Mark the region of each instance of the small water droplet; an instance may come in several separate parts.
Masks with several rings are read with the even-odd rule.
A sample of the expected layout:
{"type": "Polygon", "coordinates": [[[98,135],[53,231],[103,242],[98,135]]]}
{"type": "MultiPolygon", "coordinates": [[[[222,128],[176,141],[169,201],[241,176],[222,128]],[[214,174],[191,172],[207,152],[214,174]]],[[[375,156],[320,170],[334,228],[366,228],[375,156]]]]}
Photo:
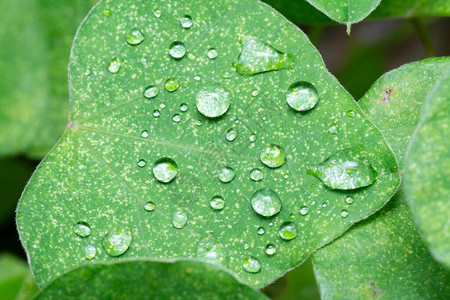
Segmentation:
{"type": "Polygon", "coordinates": [[[172,118],[173,122],[178,123],[181,121],[181,115],[177,114],[175,114],[172,118]]]}
{"type": "Polygon", "coordinates": [[[91,229],[88,223],[84,222],[77,222],[73,227],[74,233],[79,236],[82,237],[88,237],[91,233],[91,229]]]}
{"type": "Polygon", "coordinates": [[[347,210],[342,210],[340,214],[340,215],[342,218],[346,218],[348,215],[349,214],[347,210]]]}
{"type": "Polygon", "coordinates": [[[91,244],[89,244],[85,246],[84,251],[85,259],[90,260],[91,260],[96,257],[97,250],[95,246],[91,244]]]}
{"type": "Polygon", "coordinates": [[[256,213],[262,216],[266,217],[270,217],[275,215],[280,212],[281,208],[281,201],[277,193],[271,189],[265,188],[266,189],[261,189],[254,193],[252,197],[251,202],[252,206],[256,213]]]}
{"type": "Polygon", "coordinates": [[[188,29],[192,27],[193,25],[193,21],[191,17],[192,16],[186,15],[185,15],[180,19],[180,23],[183,28],[188,29]]]}
{"type": "Polygon", "coordinates": [[[197,247],[197,251],[196,256],[197,258],[214,264],[218,264],[226,266],[228,259],[227,252],[223,244],[211,237],[207,237],[200,240],[200,241],[197,247]]]}
{"type": "Polygon", "coordinates": [[[230,182],[234,179],[236,174],[234,169],[230,167],[227,166],[222,168],[221,169],[218,176],[220,181],[224,183],[226,183],[230,182]]]}
{"type": "Polygon", "coordinates": [[[330,125],[328,131],[330,134],[334,135],[338,133],[339,131],[339,127],[337,123],[334,123],[330,125]]]}
{"type": "Polygon", "coordinates": [[[263,235],[265,233],[265,229],[263,227],[259,227],[257,233],[259,235],[263,235]]]}
{"type": "Polygon", "coordinates": [[[261,268],[261,267],[260,263],[258,259],[252,256],[248,256],[250,257],[245,258],[243,262],[243,267],[246,272],[251,273],[256,273],[260,272],[261,268]]]}
{"type": "Polygon", "coordinates": [[[202,124],[202,123],[199,119],[197,122],[196,120],[196,125],[199,126],[203,125],[202,124]]]}
{"type": "Polygon", "coordinates": [[[109,62],[107,66],[107,69],[110,73],[115,74],[119,72],[122,64],[124,62],[119,59],[120,58],[114,57],[109,62]]]}
{"type": "Polygon", "coordinates": [[[130,45],[138,45],[143,42],[145,38],[143,33],[139,30],[138,29],[134,29],[130,31],[126,36],[127,43],[130,45]]]}
{"type": "Polygon", "coordinates": [[[308,214],[309,209],[305,206],[301,207],[300,211],[299,211],[302,216],[303,214],[303,216],[308,214]]]}
{"type": "Polygon", "coordinates": [[[297,227],[297,226],[295,223],[291,222],[284,222],[280,227],[279,234],[282,239],[287,240],[291,240],[296,238],[298,234],[297,227]]]}
{"type": "Polygon", "coordinates": [[[201,79],[202,78],[198,75],[194,76],[194,78],[195,81],[200,81],[201,79]]]}
{"type": "Polygon", "coordinates": [[[159,110],[155,110],[152,115],[156,118],[158,118],[160,115],[160,111],[159,110]]]}
{"type": "Polygon", "coordinates": [[[230,71],[226,70],[225,69],[222,73],[222,77],[226,79],[230,78],[232,77],[232,73],[230,71]]]}
{"type": "Polygon", "coordinates": [[[291,213],[290,216],[291,219],[295,219],[295,213],[291,213]]]}
{"type": "Polygon", "coordinates": [[[150,212],[155,210],[156,206],[154,202],[150,201],[149,201],[145,203],[144,208],[145,210],[150,212]]]}
{"type": "Polygon", "coordinates": [[[348,117],[355,118],[356,116],[356,112],[353,110],[348,110],[346,113],[346,114],[348,117]]]}
{"type": "Polygon", "coordinates": [[[196,57],[194,57],[196,56],[191,53],[188,53],[187,58],[191,61],[195,60],[196,57]]]}
{"type": "Polygon", "coordinates": [[[155,17],[160,18],[162,14],[161,10],[157,9],[155,11],[154,9],[154,13],[153,11],[155,17]]]}
{"type": "Polygon", "coordinates": [[[146,166],[147,163],[146,160],[142,159],[138,161],[137,165],[142,168],[146,166]]]}
{"type": "Polygon", "coordinates": [[[250,246],[248,245],[250,244],[246,243],[244,245],[244,250],[248,250],[250,246]]]}
{"type": "Polygon", "coordinates": [[[221,84],[215,83],[211,83],[213,84],[206,85],[197,93],[196,98],[196,105],[199,112],[205,116],[210,118],[214,118],[219,117],[225,114],[228,110],[230,106],[231,102],[231,97],[229,92],[221,84]]]}
{"type": "Polygon", "coordinates": [[[186,49],[183,43],[178,41],[176,41],[172,43],[169,48],[169,55],[176,59],[180,59],[184,57],[186,53],[186,49]]]}
{"type": "Polygon", "coordinates": [[[281,52],[257,38],[250,36],[243,36],[238,40],[242,45],[242,50],[235,64],[236,72],[244,76],[247,76],[265,72],[279,70],[288,68],[290,69],[294,67],[294,59],[292,55],[281,52]]]}
{"type": "Polygon", "coordinates": [[[143,94],[144,96],[145,97],[149,99],[156,97],[159,93],[160,89],[157,87],[152,85],[150,86],[149,86],[145,89],[143,94]]]}
{"type": "Polygon", "coordinates": [[[184,228],[187,223],[188,218],[187,215],[187,213],[182,209],[180,208],[176,210],[172,218],[172,223],[174,228],[180,229],[184,228]]]}
{"type": "Polygon", "coordinates": [[[224,208],[225,204],[224,198],[221,196],[213,196],[210,201],[210,205],[213,209],[218,210],[222,210],[224,208]]]}
{"type": "Polygon", "coordinates": [[[274,255],[275,254],[277,249],[276,245],[269,243],[271,244],[267,244],[265,248],[265,253],[270,256],[274,255]]]}
{"type": "Polygon", "coordinates": [[[256,134],[252,134],[249,138],[250,142],[255,142],[257,138],[256,134]]]}
{"type": "Polygon", "coordinates": [[[256,168],[252,170],[249,175],[250,179],[257,182],[257,181],[261,181],[264,177],[264,176],[263,172],[259,169],[256,168]]]}
{"type": "Polygon", "coordinates": [[[349,196],[347,198],[346,196],[345,202],[348,204],[352,204],[354,201],[353,197],[349,196]]]}
{"type": "Polygon", "coordinates": [[[110,15],[111,17],[111,13],[112,14],[110,9],[106,8],[105,8],[103,12],[105,16],[109,17],[110,15]]]}
{"type": "Polygon", "coordinates": [[[324,202],[322,205],[323,208],[327,207],[327,203],[324,202]]]}
{"type": "Polygon", "coordinates": [[[141,133],[141,137],[144,138],[148,138],[149,136],[149,132],[147,130],[143,130],[141,133]]]}
{"type": "Polygon", "coordinates": [[[103,241],[103,247],[108,255],[114,257],[121,255],[127,251],[132,241],[131,228],[127,226],[117,226],[112,229],[104,236],[103,241]]]}
{"type": "Polygon", "coordinates": [[[231,142],[235,140],[236,139],[238,134],[237,135],[237,131],[232,128],[231,128],[227,130],[226,135],[226,139],[231,142]]]}
{"type": "Polygon", "coordinates": [[[179,81],[178,81],[174,78],[169,78],[165,83],[164,87],[168,92],[172,92],[176,91],[179,87],[180,85],[179,81]]]}
{"type": "Polygon", "coordinates": [[[207,51],[207,55],[209,59],[214,59],[218,57],[218,52],[215,48],[211,48],[207,51]]]}
{"type": "Polygon", "coordinates": [[[178,167],[175,161],[169,158],[161,158],[156,161],[153,168],[153,173],[156,179],[161,182],[164,183],[168,183],[172,181],[177,176],[178,172],[178,167]]]}
{"type": "Polygon", "coordinates": [[[259,95],[259,90],[258,89],[254,89],[256,90],[252,91],[252,96],[255,97],[259,95]]]}
{"type": "Polygon", "coordinates": [[[88,68],[85,72],[85,76],[89,76],[91,74],[91,70],[89,69],[88,68]]]}
{"type": "Polygon", "coordinates": [[[286,99],[289,106],[293,109],[297,111],[306,111],[310,110],[315,107],[319,100],[318,93],[316,89],[312,84],[308,82],[301,81],[295,83],[290,86],[286,95],[286,99]]]}
{"type": "Polygon", "coordinates": [[[182,112],[186,112],[188,109],[188,105],[184,103],[180,105],[180,111],[182,112]]]}
{"type": "Polygon", "coordinates": [[[277,168],[285,164],[286,162],[286,158],[285,151],[282,147],[275,144],[266,144],[260,153],[260,159],[262,163],[271,168],[277,168]]]}

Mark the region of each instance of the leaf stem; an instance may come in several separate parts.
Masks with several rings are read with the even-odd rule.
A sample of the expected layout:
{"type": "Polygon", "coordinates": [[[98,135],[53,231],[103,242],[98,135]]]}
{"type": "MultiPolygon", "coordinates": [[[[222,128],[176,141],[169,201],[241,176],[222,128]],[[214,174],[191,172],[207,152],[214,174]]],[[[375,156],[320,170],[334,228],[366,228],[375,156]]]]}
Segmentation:
{"type": "Polygon", "coordinates": [[[426,25],[423,21],[422,19],[416,18],[411,18],[410,21],[414,28],[424,47],[427,57],[434,57],[435,55],[435,48],[432,41],[427,29],[426,25]]]}

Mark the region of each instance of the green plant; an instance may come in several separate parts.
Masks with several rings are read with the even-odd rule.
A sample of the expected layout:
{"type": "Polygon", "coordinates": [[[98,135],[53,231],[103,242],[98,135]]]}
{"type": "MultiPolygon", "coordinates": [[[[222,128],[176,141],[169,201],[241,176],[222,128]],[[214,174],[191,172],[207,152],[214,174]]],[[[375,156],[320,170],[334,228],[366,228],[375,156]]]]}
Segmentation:
{"type": "MultiPolygon", "coordinates": [[[[259,290],[312,256],[316,280],[323,299],[360,298],[444,298],[449,292],[448,214],[444,208],[450,187],[447,180],[449,161],[447,146],[450,59],[443,56],[409,64],[381,76],[358,103],[327,70],[321,56],[302,31],[269,6],[256,0],[194,1],[101,0],[82,22],[73,42],[69,66],[69,118],[62,137],[40,163],[24,191],[17,208],[17,228],[39,291],[35,299],[74,298],[132,298],[265,299],[259,290]],[[405,172],[406,184],[400,182],[405,172]]],[[[39,7],[46,20],[60,20],[35,27],[37,15],[25,19],[21,27],[43,39],[58,36],[64,46],[59,48],[40,43],[33,55],[48,57],[34,66],[55,80],[47,81],[36,75],[27,93],[16,95],[14,84],[6,80],[0,82],[30,115],[0,138],[0,154],[22,153],[37,158],[49,149],[65,117],[64,90],[59,82],[71,33],[80,19],[68,7],[75,4],[82,13],[90,1],[71,2],[22,0],[22,4],[39,7]],[[40,96],[31,107],[28,93],[40,96]],[[51,118],[46,116],[47,107],[55,108],[51,118]],[[31,130],[24,137],[17,132],[31,130]]],[[[433,50],[420,17],[450,15],[449,1],[411,1],[409,14],[399,1],[308,1],[332,19],[349,27],[374,12],[374,18],[411,17],[427,50],[433,50]]],[[[314,10],[306,1],[269,1],[297,23],[330,23],[329,19],[314,10]],[[291,5],[307,8],[309,15],[291,5]]],[[[0,97],[0,128],[9,128],[18,108],[6,109],[7,97],[0,97]]],[[[14,288],[11,297],[26,298],[37,290],[26,279],[26,271],[19,271],[14,284],[22,280],[28,285],[24,292],[14,288]]],[[[21,44],[35,42],[16,34],[21,44]]],[[[11,56],[16,49],[12,46],[1,51],[11,56]]],[[[3,4],[19,9],[13,1],[3,0],[3,4]]],[[[21,64],[17,74],[27,73],[29,69],[21,64]]],[[[14,262],[18,269],[23,270],[23,263],[14,262]]],[[[4,277],[6,288],[12,277],[4,277]]],[[[17,61],[1,61],[16,66],[17,61]]]]}

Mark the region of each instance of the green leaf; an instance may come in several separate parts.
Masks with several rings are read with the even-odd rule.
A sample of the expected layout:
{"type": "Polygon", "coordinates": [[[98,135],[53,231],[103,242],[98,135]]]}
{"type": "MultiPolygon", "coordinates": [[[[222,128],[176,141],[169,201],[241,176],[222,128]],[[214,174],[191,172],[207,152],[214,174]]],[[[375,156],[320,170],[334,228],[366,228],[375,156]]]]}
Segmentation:
{"type": "Polygon", "coordinates": [[[380,209],[396,190],[399,183],[396,160],[374,125],[367,121],[354,101],[327,71],[320,56],[302,32],[273,10],[255,0],[239,1],[141,1],[102,1],[88,16],[77,34],[70,63],[71,111],[70,122],[62,139],[40,165],[22,196],[17,213],[18,228],[37,281],[41,285],[89,259],[108,262],[121,253],[123,257],[148,257],[152,258],[197,257],[225,265],[243,279],[257,287],[264,286],[303,261],[316,249],[340,235],[355,222],[380,209]],[[361,147],[361,154],[379,174],[373,185],[344,192],[328,188],[318,179],[307,174],[307,166],[319,164],[332,155],[353,147],[361,147]],[[288,105],[286,98],[293,83],[309,82],[297,95],[314,95],[312,87],[317,91],[318,103],[307,112],[297,112],[288,105]],[[92,234],[82,238],[74,233],[73,226],[80,222],[87,223],[92,234]],[[127,44],[127,34],[138,29],[145,38],[137,45],[127,44]],[[240,70],[253,70],[257,75],[241,76],[230,67],[239,60],[240,70]],[[291,55],[295,65],[287,68],[272,62],[291,55]],[[359,200],[343,214],[344,200],[349,194],[359,200]],[[256,49],[246,48],[239,41],[251,36],[256,49]],[[192,27],[186,28],[179,21],[187,18],[193,21],[192,27]],[[201,111],[217,115],[224,114],[217,118],[205,118],[201,111]],[[256,211],[252,206],[252,196],[261,196],[255,202],[256,211]],[[204,111],[206,101],[215,107],[204,111]]]}
{"type": "Polygon", "coordinates": [[[31,272],[26,263],[20,259],[10,254],[2,253],[0,256],[0,293],[2,300],[14,300],[29,299],[38,292],[38,288],[34,282],[31,272]]]}
{"type": "MultiPolygon", "coordinates": [[[[414,226],[413,218],[406,203],[403,187],[381,212],[358,224],[333,243],[321,249],[313,255],[314,267],[322,298],[327,299],[335,299],[352,295],[356,298],[371,298],[396,299],[400,298],[417,299],[427,299],[444,298],[450,291],[450,275],[432,259],[414,226]]],[[[419,121],[421,110],[428,93],[432,90],[434,84],[450,66],[450,58],[436,58],[406,65],[384,75],[378,80],[358,103],[366,114],[372,119],[385,136],[399,160],[403,160],[408,143],[419,121]]]]}
{"type": "Polygon", "coordinates": [[[450,65],[447,70],[437,82],[425,103],[420,122],[412,139],[408,153],[405,177],[405,184],[408,202],[424,241],[434,258],[450,270],[450,231],[449,227],[450,217],[447,207],[450,196],[450,146],[448,141],[450,120],[449,121],[450,107],[450,65]]]}
{"type": "Polygon", "coordinates": [[[183,260],[159,261],[137,259],[106,263],[95,263],[82,266],[59,277],[42,289],[35,299],[57,299],[64,295],[64,299],[124,299],[128,298],[139,299],[262,299],[268,299],[264,295],[241,282],[231,273],[224,268],[196,261],[183,260]]]}

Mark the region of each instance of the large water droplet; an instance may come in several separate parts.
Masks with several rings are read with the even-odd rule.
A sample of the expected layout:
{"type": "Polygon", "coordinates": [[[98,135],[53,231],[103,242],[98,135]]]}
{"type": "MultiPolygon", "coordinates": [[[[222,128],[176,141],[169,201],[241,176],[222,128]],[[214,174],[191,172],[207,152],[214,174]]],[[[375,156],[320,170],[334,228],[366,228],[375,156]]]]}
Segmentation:
{"type": "Polygon", "coordinates": [[[199,112],[205,116],[210,118],[214,118],[219,117],[225,114],[228,110],[230,106],[231,102],[231,97],[229,92],[221,84],[215,83],[211,83],[213,84],[206,85],[197,93],[196,98],[196,105],[199,112]]]}
{"type": "Polygon", "coordinates": [[[356,147],[340,151],[334,154],[318,165],[308,167],[308,174],[312,175],[318,178],[327,186],[333,189],[348,190],[359,188],[371,185],[376,181],[378,174],[376,170],[375,171],[366,157],[365,157],[361,147],[356,147]]]}
{"type": "Polygon", "coordinates": [[[186,53],[186,49],[183,43],[178,41],[176,41],[171,44],[169,48],[169,55],[176,59],[180,59],[184,57],[186,53]]]}
{"type": "Polygon", "coordinates": [[[218,51],[214,48],[210,48],[207,53],[208,58],[210,59],[214,59],[218,57],[218,51]]]}
{"type": "Polygon", "coordinates": [[[115,74],[119,72],[123,61],[116,57],[113,57],[109,62],[107,66],[107,69],[110,73],[115,74]]]}
{"type": "Polygon", "coordinates": [[[77,222],[73,227],[74,233],[79,236],[82,237],[86,237],[90,235],[91,233],[91,229],[88,223],[84,222],[77,222]]]}
{"type": "Polygon", "coordinates": [[[297,225],[293,222],[284,222],[280,227],[279,234],[282,239],[287,240],[291,240],[296,238],[298,234],[297,227],[297,225]]]}
{"type": "Polygon", "coordinates": [[[133,45],[137,45],[141,43],[145,38],[143,34],[140,30],[136,29],[133,29],[127,34],[126,39],[128,44],[133,45]]]}
{"type": "Polygon", "coordinates": [[[278,194],[274,191],[268,188],[259,190],[253,194],[251,201],[252,206],[255,211],[260,215],[265,217],[269,217],[273,216],[278,213],[281,209],[281,201],[278,194]]]}
{"type": "Polygon", "coordinates": [[[169,78],[165,83],[164,87],[168,92],[172,92],[176,91],[179,87],[180,85],[179,81],[178,81],[174,78],[169,78]]]}
{"type": "Polygon", "coordinates": [[[84,249],[84,251],[85,259],[90,260],[91,260],[96,257],[97,250],[95,246],[91,244],[88,244],[84,249]]]}
{"type": "Polygon", "coordinates": [[[214,196],[210,201],[210,205],[213,209],[218,210],[222,210],[224,208],[225,204],[224,198],[221,196],[214,196]]]}
{"type": "Polygon", "coordinates": [[[193,21],[191,17],[192,16],[186,15],[185,15],[180,19],[180,23],[183,28],[188,29],[192,27],[193,25],[193,21]]]}
{"type": "Polygon", "coordinates": [[[312,109],[317,104],[319,99],[317,90],[312,84],[308,82],[301,81],[295,83],[290,86],[286,95],[286,99],[289,106],[293,109],[297,111],[306,111],[312,109]]]}
{"type": "Polygon", "coordinates": [[[264,177],[264,176],[263,172],[259,169],[256,168],[252,170],[249,175],[250,179],[253,179],[251,180],[258,182],[256,181],[261,181],[264,177]]]}
{"type": "Polygon", "coordinates": [[[156,206],[154,202],[150,201],[149,201],[145,203],[144,208],[145,210],[150,212],[155,210],[156,206]]]}
{"type": "Polygon", "coordinates": [[[221,169],[218,176],[220,181],[224,183],[226,183],[230,182],[234,179],[236,174],[234,169],[230,167],[226,166],[221,169]]]}
{"type": "Polygon", "coordinates": [[[197,251],[196,258],[215,264],[219,264],[225,266],[227,265],[228,256],[225,247],[220,242],[216,240],[211,237],[201,239],[197,247],[197,251]]]}
{"type": "Polygon", "coordinates": [[[235,64],[236,72],[245,76],[271,71],[285,69],[294,67],[294,59],[292,55],[281,52],[257,38],[249,36],[242,36],[239,41],[242,45],[242,50],[235,64]]]}
{"type": "Polygon", "coordinates": [[[265,253],[270,256],[274,255],[275,254],[277,249],[276,245],[270,243],[266,245],[265,249],[265,253]]]}
{"type": "Polygon", "coordinates": [[[281,166],[285,164],[286,162],[286,158],[285,151],[282,147],[275,144],[266,144],[260,153],[260,159],[262,163],[271,168],[276,168],[281,166]]]}
{"type": "Polygon", "coordinates": [[[249,273],[257,273],[261,270],[261,266],[259,260],[256,258],[252,256],[248,256],[250,257],[245,258],[243,262],[243,269],[249,273]]]}
{"type": "Polygon", "coordinates": [[[156,179],[161,182],[165,183],[169,183],[171,181],[177,176],[178,172],[178,167],[175,161],[169,158],[161,158],[156,161],[153,168],[153,173],[156,179]]]}
{"type": "Polygon", "coordinates": [[[132,241],[131,228],[127,226],[117,226],[112,229],[104,236],[103,241],[103,247],[108,255],[114,257],[121,255],[127,251],[132,241]]]}
{"type": "Polygon", "coordinates": [[[180,209],[177,209],[173,215],[172,220],[173,227],[180,229],[184,228],[186,224],[188,219],[187,214],[183,209],[179,208],[180,209]]]}
{"type": "Polygon", "coordinates": [[[160,89],[157,87],[152,85],[146,88],[143,94],[144,96],[145,97],[149,99],[156,97],[159,93],[160,89]]]}

